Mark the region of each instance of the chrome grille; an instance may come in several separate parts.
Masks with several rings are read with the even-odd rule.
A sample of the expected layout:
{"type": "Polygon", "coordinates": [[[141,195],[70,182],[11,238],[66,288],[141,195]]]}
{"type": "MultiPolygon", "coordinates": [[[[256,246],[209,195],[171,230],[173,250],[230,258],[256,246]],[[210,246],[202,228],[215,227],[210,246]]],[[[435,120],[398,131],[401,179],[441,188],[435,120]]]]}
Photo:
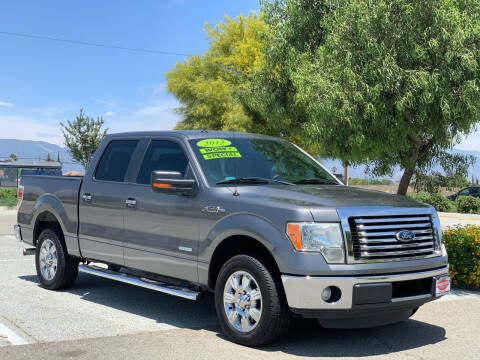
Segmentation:
{"type": "Polygon", "coordinates": [[[428,215],[401,215],[397,216],[365,217],[353,217],[349,218],[349,223],[351,230],[354,259],[358,261],[385,260],[425,257],[433,254],[436,250],[435,239],[432,223],[432,218],[428,215]],[[396,239],[395,234],[402,230],[411,230],[415,235],[415,239],[408,242],[401,242],[396,239]]]}

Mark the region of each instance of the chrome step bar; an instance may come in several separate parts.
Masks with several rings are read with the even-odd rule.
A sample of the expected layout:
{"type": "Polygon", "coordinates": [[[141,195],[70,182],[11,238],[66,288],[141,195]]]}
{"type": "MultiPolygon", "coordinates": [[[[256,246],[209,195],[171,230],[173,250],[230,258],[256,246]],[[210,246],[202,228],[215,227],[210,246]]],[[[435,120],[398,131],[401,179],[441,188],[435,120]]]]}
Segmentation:
{"type": "Polygon", "coordinates": [[[191,290],[170,285],[160,282],[123,273],[116,272],[93,265],[89,264],[90,265],[79,265],[79,271],[81,272],[102,277],[145,288],[191,300],[198,300],[200,293],[191,290]]]}

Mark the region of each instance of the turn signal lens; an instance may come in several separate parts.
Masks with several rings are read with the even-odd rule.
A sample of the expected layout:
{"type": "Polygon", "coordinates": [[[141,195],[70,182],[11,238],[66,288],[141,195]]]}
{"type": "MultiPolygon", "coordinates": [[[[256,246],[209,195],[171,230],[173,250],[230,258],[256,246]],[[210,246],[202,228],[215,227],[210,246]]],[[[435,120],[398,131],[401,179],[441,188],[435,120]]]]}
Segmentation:
{"type": "Polygon", "coordinates": [[[301,233],[299,224],[293,224],[293,223],[287,225],[287,234],[295,248],[298,250],[302,250],[302,246],[301,233]]]}
{"type": "Polygon", "coordinates": [[[171,188],[172,186],[171,184],[163,183],[155,183],[154,182],[153,187],[158,188],[171,188]]]}

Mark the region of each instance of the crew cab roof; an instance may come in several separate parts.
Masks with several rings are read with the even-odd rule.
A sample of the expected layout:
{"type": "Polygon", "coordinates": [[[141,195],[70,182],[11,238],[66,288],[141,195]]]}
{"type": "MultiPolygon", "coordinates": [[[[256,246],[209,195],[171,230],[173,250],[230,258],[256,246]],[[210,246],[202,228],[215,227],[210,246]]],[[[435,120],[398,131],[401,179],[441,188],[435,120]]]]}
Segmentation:
{"type": "Polygon", "coordinates": [[[204,139],[215,137],[215,138],[222,137],[227,137],[250,138],[254,138],[277,139],[277,138],[270,136],[258,134],[240,132],[224,131],[191,130],[173,130],[169,131],[155,131],[133,132],[126,132],[110,134],[107,135],[108,138],[119,138],[136,137],[140,138],[144,137],[148,138],[151,137],[164,136],[183,137],[189,139],[204,139]]]}

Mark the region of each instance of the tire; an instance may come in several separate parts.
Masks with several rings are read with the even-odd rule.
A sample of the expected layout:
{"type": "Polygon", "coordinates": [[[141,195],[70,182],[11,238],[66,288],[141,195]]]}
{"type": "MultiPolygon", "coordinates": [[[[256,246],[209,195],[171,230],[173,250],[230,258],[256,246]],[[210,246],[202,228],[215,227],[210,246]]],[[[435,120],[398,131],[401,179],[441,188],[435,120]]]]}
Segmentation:
{"type": "Polygon", "coordinates": [[[279,277],[274,275],[266,261],[251,255],[238,255],[227,261],[221,269],[217,278],[215,289],[215,304],[219,325],[226,336],[234,342],[251,347],[264,345],[275,341],[288,330],[291,320],[291,316],[279,277]],[[235,284],[236,288],[231,284],[235,284]]]}
{"type": "Polygon", "coordinates": [[[44,229],[41,233],[37,241],[35,256],[37,275],[42,286],[51,290],[64,289],[73,286],[77,278],[78,272],[78,261],[70,256],[67,252],[63,236],[60,231],[53,229],[44,229]]]}

